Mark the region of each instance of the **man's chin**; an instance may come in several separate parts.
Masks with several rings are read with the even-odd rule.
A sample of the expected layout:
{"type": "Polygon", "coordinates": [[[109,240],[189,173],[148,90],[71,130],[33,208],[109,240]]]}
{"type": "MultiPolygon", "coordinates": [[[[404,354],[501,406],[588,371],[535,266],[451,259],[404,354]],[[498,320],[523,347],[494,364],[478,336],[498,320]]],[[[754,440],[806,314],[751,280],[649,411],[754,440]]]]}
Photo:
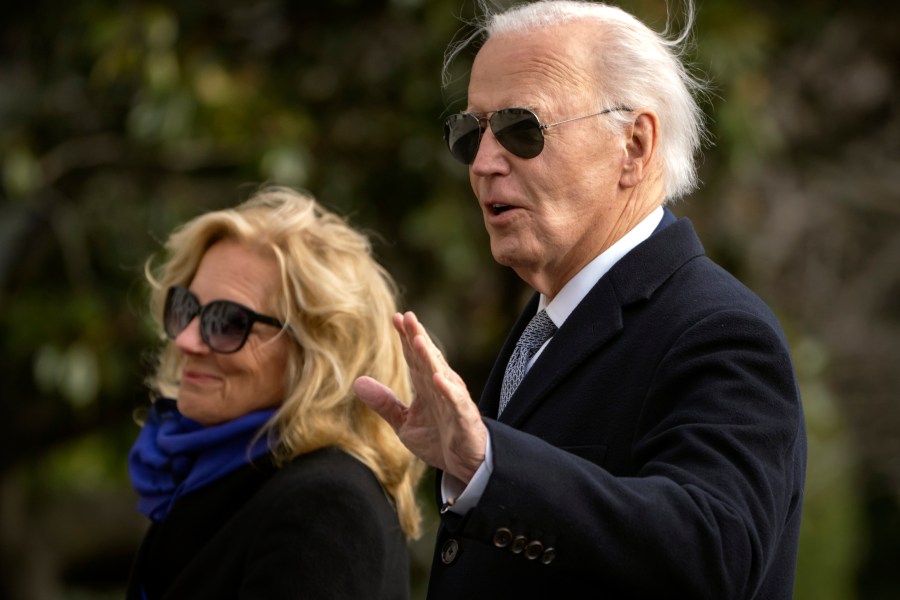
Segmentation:
{"type": "Polygon", "coordinates": [[[528,252],[523,248],[521,244],[515,242],[511,243],[509,239],[502,239],[495,242],[492,238],[491,248],[494,259],[498,264],[515,269],[527,269],[528,265],[537,264],[532,252],[528,252]]]}

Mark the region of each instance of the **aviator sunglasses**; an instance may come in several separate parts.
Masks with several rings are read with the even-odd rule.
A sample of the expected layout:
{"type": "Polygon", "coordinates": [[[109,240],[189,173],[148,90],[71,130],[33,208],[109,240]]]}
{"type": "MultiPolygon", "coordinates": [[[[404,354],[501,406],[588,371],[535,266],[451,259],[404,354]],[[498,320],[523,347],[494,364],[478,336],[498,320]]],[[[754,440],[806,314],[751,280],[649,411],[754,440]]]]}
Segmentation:
{"type": "Polygon", "coordinates": [[[225,300],[216,300],[202,306],[196,297],[187,288],[180,286],[172,286],[168,291],[164,308],[164,328],[167,336],[173,340],[184,330],[196,316],[200,317],[200,334],[203,341],[212,351],[220,353],[234,353],[241,349],[245,343],[254,324],[258,322],[275,327],[283,328],[283,323],[274,317],[262,315],[241,304],[225,300]]]}
{"type": "Polygon", "coordinates": [[[534,158],[540,154],[544,146],[544,130],[569,122],[618,111],[628,111],[632,109],[621,107],[606,109],[596,113],[571,118],[548,124],[541,124],[537,116],[530,110],[523,108],[508,108],[495,111],[489,117],[463,112],[452,115],[444,122],[444,137],[453,156],[463,164],[470,165],[474,162],[483,134],[488,126],[499,143],[515,156],[526,159],[534,158]]]}

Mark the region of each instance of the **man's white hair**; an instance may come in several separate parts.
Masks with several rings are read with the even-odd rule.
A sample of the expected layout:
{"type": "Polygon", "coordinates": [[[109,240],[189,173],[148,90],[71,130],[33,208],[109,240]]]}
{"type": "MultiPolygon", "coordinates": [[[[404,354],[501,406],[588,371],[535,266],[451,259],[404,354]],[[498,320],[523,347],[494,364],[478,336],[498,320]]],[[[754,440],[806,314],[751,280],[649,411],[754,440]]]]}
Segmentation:
{"type": "MultiPolygon", "coordinates": [[[[658,149],[663,171],[666,201],[671,201],[686,195],[697,187],[697,172],[695,158],[706,135],[703,113],[694,96],[706,93],[706,84],[690,73],[682,60],[685,45],[688,40],[695,16],[693,0],[685,0],[685,23],[680,33],[672,38],[667,37],[668,27],[661,33],[654,31],[632,15],[617,7],[601,3],[569,0],[546,0],[517,5],[505,10],[495,11],[488,0],[479,0],[481,16],[473,23],[474,31],[463,39],[449,46],[445,55],[443,81],[447,86],[451,62],[463,49],[476,40],[484,41],[494,35],[542,29],[577,20],[591,20],[597,23],[596,61],[598,82],[603,84],[594,97],[597,110],[613,107],[646,108],[656,113],[660,122],[658,149]]],[[[614,126],[628,123],[628,113],[615,112],[607,122],[614,126]]]]}

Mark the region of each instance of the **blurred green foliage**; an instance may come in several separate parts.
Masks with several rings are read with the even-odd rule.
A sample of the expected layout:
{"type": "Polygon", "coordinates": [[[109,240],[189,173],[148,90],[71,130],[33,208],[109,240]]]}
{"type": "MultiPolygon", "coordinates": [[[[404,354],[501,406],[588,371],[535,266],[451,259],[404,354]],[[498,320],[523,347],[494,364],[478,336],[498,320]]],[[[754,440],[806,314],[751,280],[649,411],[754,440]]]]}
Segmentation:
{"type": "MultiPolygon", "coordinates": [[[[263,182],[305,188],[374,236],[376,252],[403,287],[403,301],[433,330],[476,397],[498,348],[529,290],[511,272],[494,265],[465,171],[449,157],[441,140],[442,117],[465,104],[466,54],[454,67],[455,83],[440,89],[442,52],[474,8],[461,0],[335,0],[325,3],[254,0],[173,1],[37,0],[5,7],[0,36],[0,363],[0,597],[17,598],[117,597],[142,528],[128,486],[124,460],[136,430],[131,413],[145,404],[146,353],[159,341],[147,316],[143,267],[174,226],[202,211],[236,204],[263,182]]],[[[691,62],[715,84],[705,103],[713,139],[700,168],[705,187],[675,209],[693,219],[713,256],[759,291],[778,310],[792,338],[810,431],[810,462],[796,597],[816,599],[894,598],[900,590],[896,569],[880,569],[884,556],[898,556],[898,528],[895,408],[899,279],[887,263],[896,256],[899,213],[897,105],[897,8],[814,0],[791,3],[707,0],[701,4],[691,62]]],[[[634,0],[621,4],[661,31],[666,25],[666,1],[634,0]]],[[[430,532],[413,547],[414,590],[421,597],[430,559],[430,532]]],[[[425,482],[421,498],[430,507],[430,483],[425,482]]]]}

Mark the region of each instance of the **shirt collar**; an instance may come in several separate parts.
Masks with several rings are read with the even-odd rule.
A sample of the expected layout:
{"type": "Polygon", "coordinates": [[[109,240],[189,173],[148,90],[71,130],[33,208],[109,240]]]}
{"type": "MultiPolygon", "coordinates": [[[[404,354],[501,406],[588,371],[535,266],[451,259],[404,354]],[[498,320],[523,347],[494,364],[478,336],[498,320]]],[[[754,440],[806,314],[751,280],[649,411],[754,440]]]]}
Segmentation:
{"type": "Polygon", "coordinates": [[[549,316],[556,326],[560,328],[575,308],[602,277],[624,256],[641,243],[650,237],[664,216],[664,209],[660,205],[620,239],[581,269],[573,278],[569,280],[552,301],[548,303],[546,296],[541,293],[538,310],[546,309],[549,316]]]}

